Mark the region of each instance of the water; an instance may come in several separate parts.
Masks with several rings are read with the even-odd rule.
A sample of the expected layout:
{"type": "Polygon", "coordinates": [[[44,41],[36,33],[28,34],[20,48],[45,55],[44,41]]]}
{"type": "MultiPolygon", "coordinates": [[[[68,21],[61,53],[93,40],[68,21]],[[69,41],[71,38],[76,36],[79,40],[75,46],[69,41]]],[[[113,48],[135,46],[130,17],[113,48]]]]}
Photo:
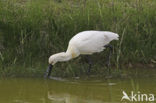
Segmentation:
{"type": "Polygon", "coordinates": [[[121,103],[121,99],[123,95],[122,93],[123,89],[128,95],[131,91],[136,91],[136,92],[140,91],[140,93],[144,93],[148,94],[151,93],[156,95],[156,78],[152,77],[154,78],[139,78],[119,79],[115,79],[95,80],[70,80],[62,79],[62,81],[59,77],[58,81],[55,77],[55,80],[49,79],[51,80],[47,80],[40,78],[41,79],[27,78],[28,79],[24,78],[4,79],[0,79],[0,103],[121,103]]]}

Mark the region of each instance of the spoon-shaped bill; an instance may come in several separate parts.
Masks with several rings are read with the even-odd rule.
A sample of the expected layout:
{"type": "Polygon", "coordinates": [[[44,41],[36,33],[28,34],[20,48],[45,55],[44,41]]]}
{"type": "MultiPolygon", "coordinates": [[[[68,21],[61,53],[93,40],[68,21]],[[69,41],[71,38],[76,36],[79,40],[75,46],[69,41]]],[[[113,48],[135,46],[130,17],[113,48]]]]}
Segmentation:
{"type": "Polygon", "coordinates": [[[45,78],[49,78],[50,77],[53,66],[54,65],[50,64],[49,65],[44,76],[45,78]]]}

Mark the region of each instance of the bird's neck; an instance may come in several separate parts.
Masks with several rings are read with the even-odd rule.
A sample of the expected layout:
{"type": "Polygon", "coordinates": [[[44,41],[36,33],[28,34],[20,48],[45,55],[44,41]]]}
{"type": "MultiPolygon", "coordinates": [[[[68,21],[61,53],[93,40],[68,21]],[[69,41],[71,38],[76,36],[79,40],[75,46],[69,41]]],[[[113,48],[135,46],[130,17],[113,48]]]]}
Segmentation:
{"type": "Polygon", "coordinates": [[[67,51],[65,52],[71,56],[71,58],[75,58],[81,54],[79,52],[74,46],[70,45],[69,44],[67,51]]]}
{"type": "Polygon", "coordinates": [[[57,61],[67,61],[71,59],[72,59],[72,55],[70,53],[64,52],[63,54],[62,52],[60,56],[59,54],[59,60],[57,61]]]}

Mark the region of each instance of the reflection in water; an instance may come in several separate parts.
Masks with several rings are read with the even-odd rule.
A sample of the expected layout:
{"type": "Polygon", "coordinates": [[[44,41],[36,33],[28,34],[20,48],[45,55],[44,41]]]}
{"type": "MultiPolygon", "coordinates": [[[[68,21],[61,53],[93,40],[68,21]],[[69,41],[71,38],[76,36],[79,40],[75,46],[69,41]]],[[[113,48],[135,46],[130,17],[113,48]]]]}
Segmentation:
{"type": "Polygon", "coordinates": [[[54,94],[50,94],[48,91],[48,99],[56,103],[59,103],[57,102],[62,103],[103,103],[103,101],[91,99],[86,100],[88,99],[82,99],[76,96],[68,94],[58,94],[60,95],[54,94]]]}
{"type": "Polygon", "coordinates": [[[31,78],[27,79],[23,79],[21,78],[19,79],[6,79],[0,80],[0,103],[115,103],[120,103],[120,101],[122,97],[122,92],[123,90],[127,92],[128,93],[133,90],[133,91],[137,91],[138,90],[145,93],[151,93],[156,94],[156,79],[152,78],[140,79],[122,79],[124,80],[116,79],[110,79],[102,81],[59,81],[53,80],[35,79],[31,78]]]}
{"type": "MultiPolygon", "coordinates": [[[[86,83],[85,81],[84,83],[78,82],[62,82],[55,81],[53,82],[48,82],[44,83],[47,85],[48,92],[47,93],[47,100],[55,103],[101,103],[105,102],[103,101],[99,99],[99,100],[93,97],[96,97],[98,90],[98,88],[96,92],[96,88],[93,88],[101,85],[102,86],[107,86],[107,83],[97,83],[93,84],[92,82],[86,83]],[[91,88],[95,89],[92,92],[91,90],[90,92],[91,88]],[[52,83],[56,82],[55,83],[55,84],[52,83]],[[93,92],[95,91],[96,93],[93,92]]],[[[61,81],[63,80],[61,78],[61,80],[59,79],[61,81]]],[[[54,79],[56,80],[56,78],[54,79]]]]}

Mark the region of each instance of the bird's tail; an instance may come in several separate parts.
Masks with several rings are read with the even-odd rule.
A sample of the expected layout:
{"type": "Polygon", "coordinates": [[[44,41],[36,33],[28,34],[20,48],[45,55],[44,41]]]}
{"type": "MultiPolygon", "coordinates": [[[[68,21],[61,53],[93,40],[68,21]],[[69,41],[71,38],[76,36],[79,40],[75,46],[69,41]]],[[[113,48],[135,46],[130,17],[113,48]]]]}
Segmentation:
{"type": "Polygon", "coordinates": [[[109,32],[105,32],[105,33],[107,37],[110,41],[115,40],[119,40],[119,35],[117,33],[109,32]]]}

